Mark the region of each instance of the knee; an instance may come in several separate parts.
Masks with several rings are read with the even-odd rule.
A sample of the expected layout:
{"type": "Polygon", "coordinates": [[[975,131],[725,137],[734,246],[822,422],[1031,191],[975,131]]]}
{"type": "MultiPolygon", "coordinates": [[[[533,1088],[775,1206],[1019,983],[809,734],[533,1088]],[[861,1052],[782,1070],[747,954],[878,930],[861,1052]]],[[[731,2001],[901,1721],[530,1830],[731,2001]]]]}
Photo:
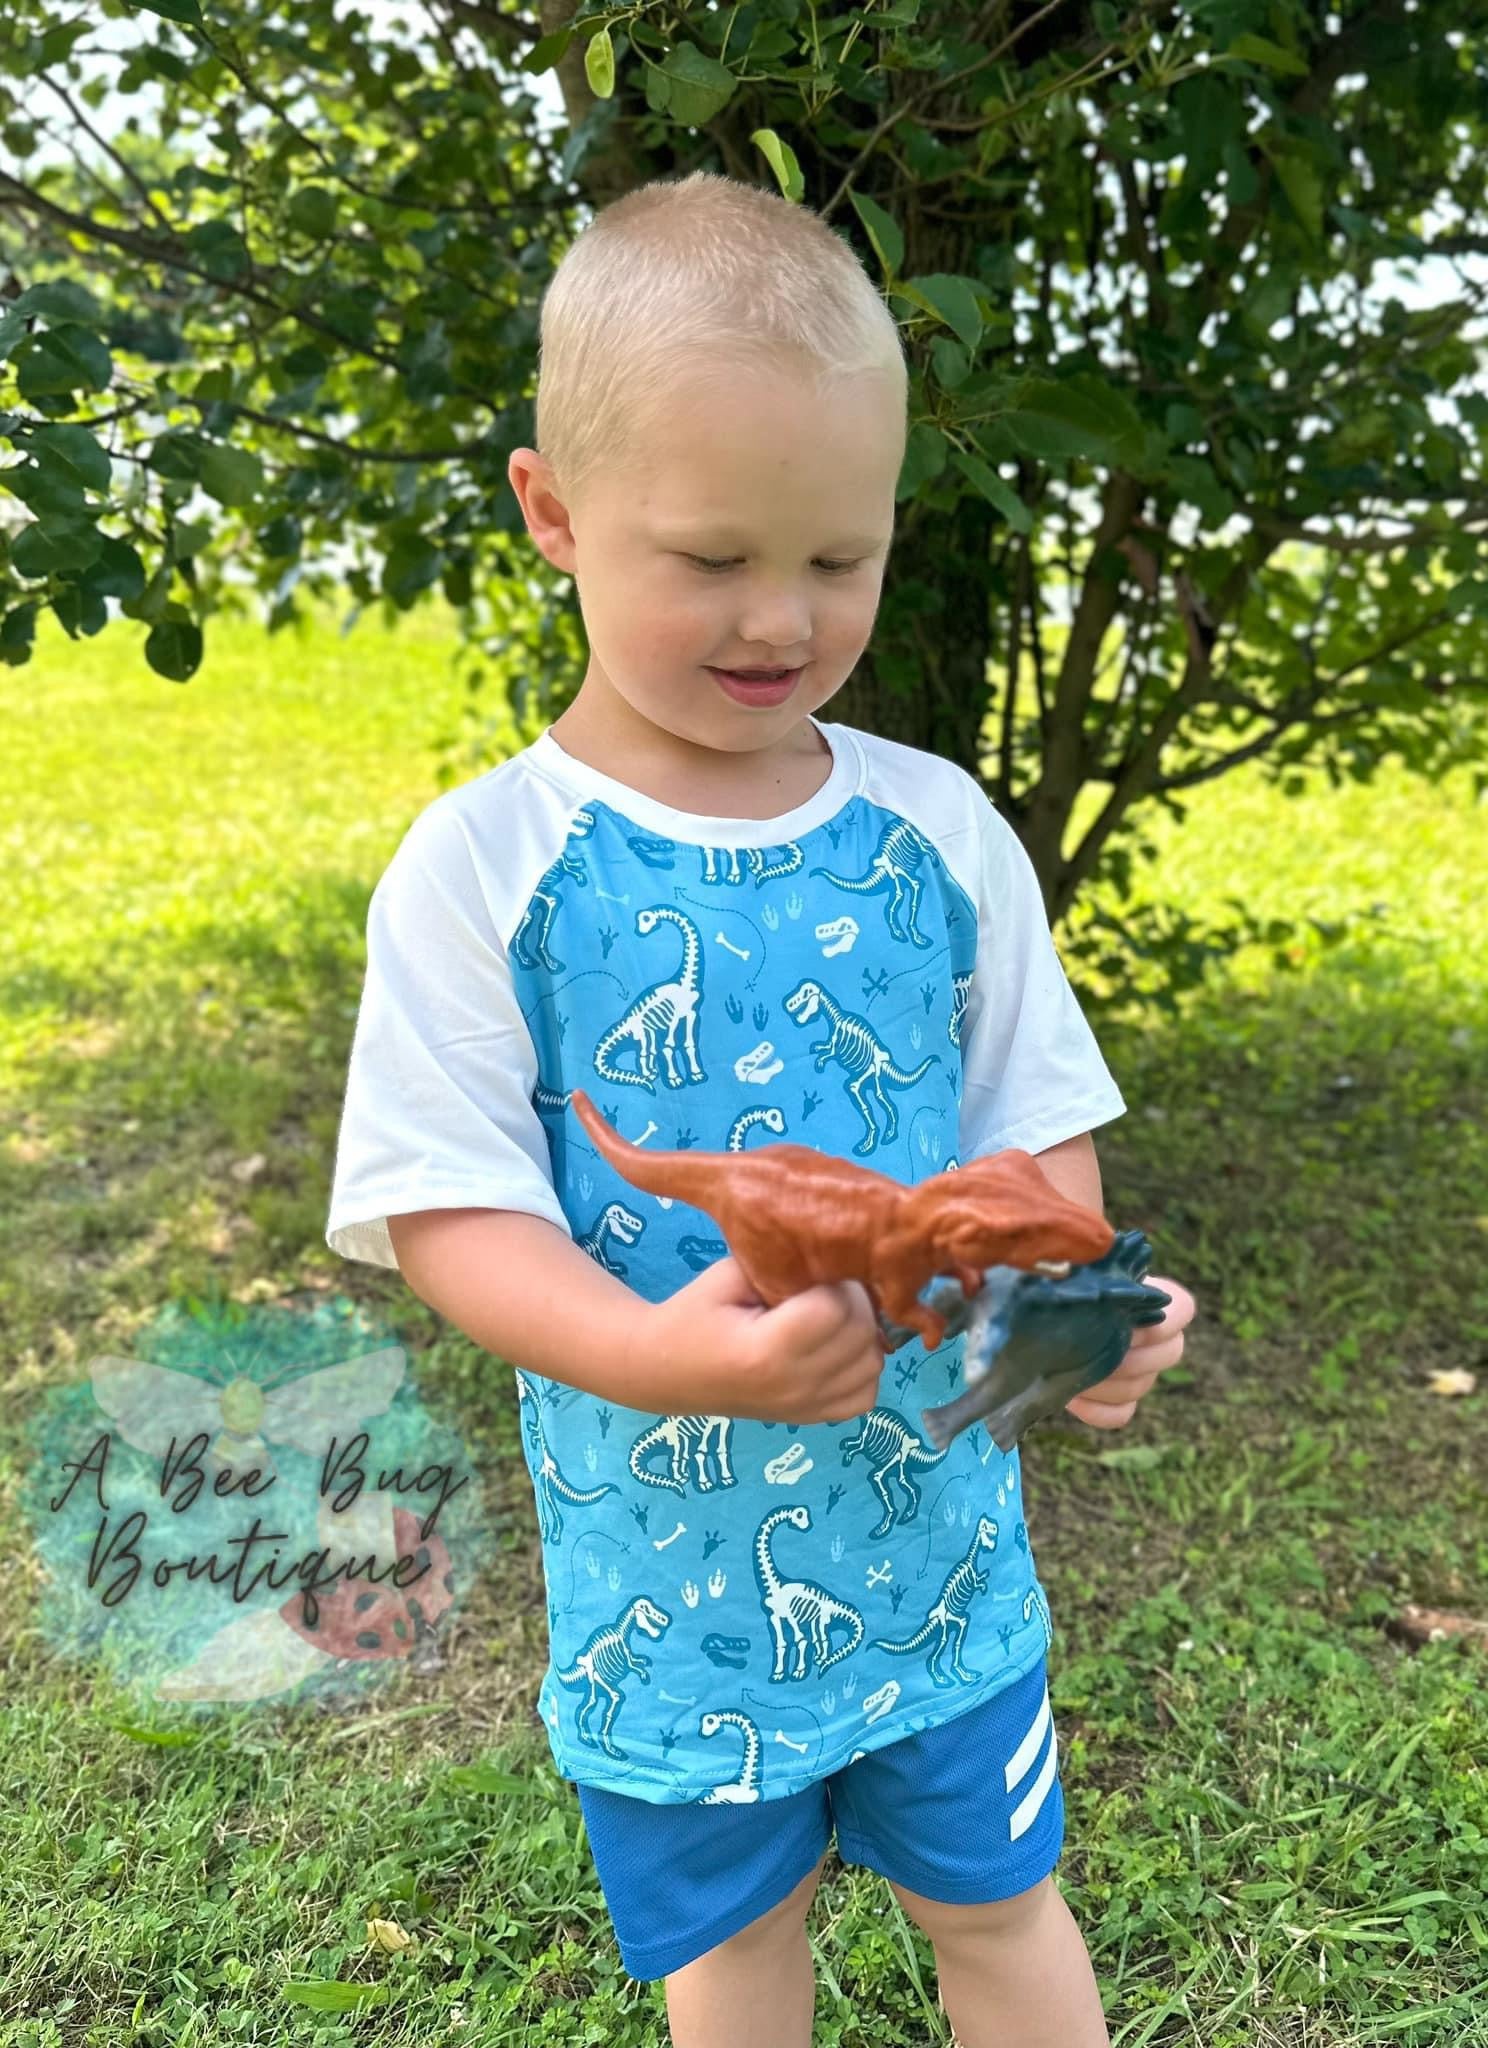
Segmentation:
{"type": "Polygon", "coordinates": [[[1002,1900],[968,1904],[956,1904],[927,1899],[889,1880],[892,1890],[907,1914],[929,1938],[936,1949],[957,1947],[966,1943],[1005,1938],[1021,1933],[1046,1910],[1054,1889],[1052,1873],[1031,1888],[1002,1900]]]}

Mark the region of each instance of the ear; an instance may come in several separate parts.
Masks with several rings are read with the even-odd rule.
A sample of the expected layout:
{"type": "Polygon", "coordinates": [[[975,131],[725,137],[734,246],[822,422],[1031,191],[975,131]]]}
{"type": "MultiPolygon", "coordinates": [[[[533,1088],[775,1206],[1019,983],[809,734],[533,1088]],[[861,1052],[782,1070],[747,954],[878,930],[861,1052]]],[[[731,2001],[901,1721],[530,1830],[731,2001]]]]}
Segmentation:
{"type": "Polygon", "coordinates": [[[565,573],[573,574],[576,567],[576,547],[568,510],[558,495],[550,463],[537,451],[528,447],[513,450],[508,462],[508,476],[533,541],[547,560],[565,573]]]}

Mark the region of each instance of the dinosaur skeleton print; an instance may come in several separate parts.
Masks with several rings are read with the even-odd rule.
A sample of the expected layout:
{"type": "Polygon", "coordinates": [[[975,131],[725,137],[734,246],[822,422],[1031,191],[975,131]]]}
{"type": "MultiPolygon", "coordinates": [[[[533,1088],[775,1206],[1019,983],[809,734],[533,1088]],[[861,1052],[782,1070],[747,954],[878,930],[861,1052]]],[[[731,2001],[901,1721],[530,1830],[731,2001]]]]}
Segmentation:
{"type": "MultiPolygon", "coordinates": [[[[989,1151],[1044,1149],[1120,1115],[1126,1108],[1060,966],[1028,856],[973,780],[953,764],[842,725],[817,725],[834,756],[829,781],[800,807],[772,820],[718,820],[669,808],[569,756],[551,735],[427,807],[396,854],[369,908],[367,976],[343,1113],[327,1242],[346,1255],[395,1265],[384,1219],[408,1209],[483,1204],[541,1214],[645,1300],[663,1301],[728,1249],[706,1212],[632,1188],[598,1155],[569,1105],[580,1086],[623,1137],[644,1147],[743,1150],[787,1139],[912,1183],[989,1151]]],[[[518,1368],[514,1382],[543,1555],[550,1642],[538,1709],[565,1777],[661,1803],[749,1801],[791,1795],[871,1749],[955,1716],[1024,1676],[1044,1655],[1052,1630],[1023,1518],[1019,1462],[975,1426],[937,1452],[916,1418],[960,1390],[960,1337],[928,1355],[918,1337],[886,1357],[876,1403],[851,1423],[791,1423],[631,1409],[518,1368]]]]}

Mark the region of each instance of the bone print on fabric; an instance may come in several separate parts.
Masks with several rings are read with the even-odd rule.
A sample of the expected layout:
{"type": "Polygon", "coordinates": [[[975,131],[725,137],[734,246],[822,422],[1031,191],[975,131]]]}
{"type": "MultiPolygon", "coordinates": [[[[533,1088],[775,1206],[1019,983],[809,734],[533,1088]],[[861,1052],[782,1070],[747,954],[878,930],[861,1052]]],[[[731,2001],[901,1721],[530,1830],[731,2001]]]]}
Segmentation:
{"type": "MultiPolygon", "coordinates": [[[[338,1252],[394,1266],[386,1215],[464,1204],[528,1210],[562,1226],[582,1253],[649,1302],[665,1300],[728,1250],[716,1220],[686,1200],[633,1187],[599,1151],[572,1104],[578,1089],[629,1146],[745,1154],[776,1143],[802,1146],[912,1186],[1011,1146],[1034,1153],[1122,1113],[1125,1106],[1061,972],[1027,856],[971,778],[952,764],[841,725],[819,726],[833,765],[818,794],[775,820],[712,819],[663,805],[567,754],[551,735],[427,807],[389,867],[369,913],[367,978],[348,1082],[327,1240],[338,1252]]],[[[912,1418],[962,1391],[962,1336],[926,1350],[931,1323],[885,1358],[874,1404],[847,1423],[787,1422],[630,1408],[519,1368],[513,1374],[543,1564],[550,1652],[537,1704],[557,1766],[569,1779],[659,1803],[736,1803],[790,1796],[865,1753],[977,1706],[1039,1665],[1053,1635],[1023,1516],[1020,1462],[975,1425],[938,1450],[912,1418]]]]}

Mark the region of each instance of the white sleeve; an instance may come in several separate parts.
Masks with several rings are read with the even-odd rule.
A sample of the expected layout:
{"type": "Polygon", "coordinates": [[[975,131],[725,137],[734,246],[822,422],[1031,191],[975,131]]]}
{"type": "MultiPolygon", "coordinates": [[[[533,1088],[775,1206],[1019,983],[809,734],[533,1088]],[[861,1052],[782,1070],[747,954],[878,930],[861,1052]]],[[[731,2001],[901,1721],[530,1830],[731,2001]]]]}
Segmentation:
{"type": "Polygon", "coordinates": [[[1017,835],[978,786],[978,950],[962,1030],[963,1081],[959,1142],[960,1162],[1013,1147],[1035,1154],[1124,1114],[1127,1107],[1075,997],[1056,952],[1034,866],[1017,835]]]}
{"type": "Polygon", "coordinates": [[[413,824],[375,889],[368,910],[366,971],[341,1117],[326,1242],[344,1256],[396,1268],[387,1216],[448,1206],[516,1209],[542,1216],[573,1235],[553,1187],[546,1134],[531,1100],[537,1077],[536,1051],[518,1004],[505,946],[495,929],[459,819],[436,800],[413,824]]]}

